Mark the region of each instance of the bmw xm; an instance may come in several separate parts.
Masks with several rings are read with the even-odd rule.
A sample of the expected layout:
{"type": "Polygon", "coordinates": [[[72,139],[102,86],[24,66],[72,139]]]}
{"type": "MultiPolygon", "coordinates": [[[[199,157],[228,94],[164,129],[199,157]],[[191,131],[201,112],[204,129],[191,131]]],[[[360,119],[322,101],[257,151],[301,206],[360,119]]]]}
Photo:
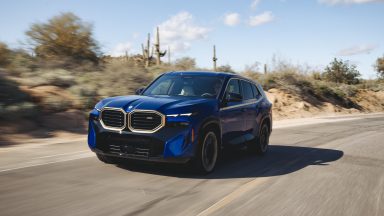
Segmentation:
{"type": "Polygon", "coordinates": [[[96,104],[89,117],[88,145],[101,161],[108,163],[118,163],[122,159],[132,159],[159,162],[184,163],[190,162],[198,170],[204,173],[208,173],[214,170],[219,156],[222,149],[231,146],[240,146],[247,145],[249,150],[260,155],[265,154],[268,148],[269,138],[272,131],[272,117],[271,104],[268,100],[260,84],[235,74],[212,72],[168,72],[160,76],[145,88],[136,91],[136,95],[111,97],[102,100],[96,104]]]}

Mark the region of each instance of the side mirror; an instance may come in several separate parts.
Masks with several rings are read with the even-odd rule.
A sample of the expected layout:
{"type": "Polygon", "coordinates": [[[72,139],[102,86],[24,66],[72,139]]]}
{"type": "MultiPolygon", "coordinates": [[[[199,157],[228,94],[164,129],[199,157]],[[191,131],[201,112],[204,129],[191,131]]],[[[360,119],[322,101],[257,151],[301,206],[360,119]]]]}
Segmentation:
{"type": "Polygon", "coordinates": [[[241,102],[242,100],[243,99],[241,94],[233,93],[227,93],[225,98],[226,102],[241,102]]]}
{"type": "Polygon", "coordinates": [[[135,92],[136,95],[141,95],[145,89],[144,87],[137,89],[135,92]]]}

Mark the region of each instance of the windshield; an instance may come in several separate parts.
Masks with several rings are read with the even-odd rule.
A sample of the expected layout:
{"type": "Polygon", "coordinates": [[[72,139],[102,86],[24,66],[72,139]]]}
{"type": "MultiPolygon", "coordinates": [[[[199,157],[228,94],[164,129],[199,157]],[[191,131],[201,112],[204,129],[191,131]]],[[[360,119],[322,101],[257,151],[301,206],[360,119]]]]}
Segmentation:
{"type": "Polygon", "coordinates": [[[175,96],[198,97],[205,97],[212,98],[216,97],[219,93],[221,89],[223,82],[223,77],[209,76],[187,75],[185,76],[163,75],[148,87],[143,93],[143,95],[162,95],[175,96]]]}

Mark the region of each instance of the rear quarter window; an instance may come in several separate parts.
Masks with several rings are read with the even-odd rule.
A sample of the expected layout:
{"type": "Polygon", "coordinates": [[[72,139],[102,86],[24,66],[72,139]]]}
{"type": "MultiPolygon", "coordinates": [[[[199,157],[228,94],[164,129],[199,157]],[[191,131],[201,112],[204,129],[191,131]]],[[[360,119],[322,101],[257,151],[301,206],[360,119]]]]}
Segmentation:
{"type": "Polygon", "coordinates": [[[254,98],[258,99],[262,97],[262,95],[257,87],[253,84],[252,83],[252,87],[254,98]]]}
{"type": "Polygon", "coordinates": [[[254,97],[252,88],[252,84],[246,81],[242,81],[242,87],[243,99],[246,100],[253,99],[254,97]]]}

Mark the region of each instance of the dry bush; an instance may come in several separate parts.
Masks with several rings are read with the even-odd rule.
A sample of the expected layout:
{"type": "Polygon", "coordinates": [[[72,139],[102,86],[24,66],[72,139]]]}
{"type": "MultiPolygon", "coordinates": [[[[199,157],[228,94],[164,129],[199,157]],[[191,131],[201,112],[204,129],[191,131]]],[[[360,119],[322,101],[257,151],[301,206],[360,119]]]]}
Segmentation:
{"type": "Polygon", "coordinates": [[[384,91],[384,80],[378,79],[380,80],[363,80],[356,86],[358,87],[356,88],[369,90],[377,92],[380,91],[384,91]]]}
{"type": "Polygon", "coordinates": [[[40,112],[39,107],[35,103],[29,102],[21,102],[19,103],[14,103],[7,106],[3,104],[0,103],[0,119],[6,120],[10,120],[14,121],[15,119],[26,118],[32,118],[37,116],[40,112]]]}
{"type": "Polygon", "coordinates": [[[56,86],[66,88],[76,84],[75,78],[75,74],[73,72],[63,69],[44,69],[40,70],[27,72],[25,72],[20,75],[22,78],[22,83],[27,86],[32,87],[42,86],[45,85],[56,86]]]}
{"type": "Polygon", "coordinates": [[[20,76],[24,73],[27,73],[38,69],[39,67],[38,63],[36,60],[36,58],[31,55],[26,51],[21,49],[12,50],[11,61],[9,68],[13,75],[20,76]]]}
{"type": "Polygon", "coordinates": [[[0,119],[14,119],[18,117],[31,117],[36,115],[39,111],[38,106],[32,101],[30,96],[24,92],[20,90],[17,83],[8,79],[1,75],[0,76],[0,119]]]}
{"type": "Polygon", "coordinates": [[[376,70],[379,78],[384,79],[384,56],[382,57],[380,57],[376,60],[375,67],[376,70]]]}
{"type": "Polygon", "coordinates": [[[0,74],[0,100],[2,104],[9,105],[15,103],[23,102],[25,101],[29,101],[30,99],[29,95],[19,89],[19,84],[16,82],[11,80],[0,74]]]}
{"type": "Polygon", "coordinates": [[[156,65],[150,67],[146,69],[154,78],[166,72],[175,71],[179,70],[173,65],[171,64],[162,64],[158,66],[156,65]]]}
{"type": "Polygon", "coordinates": [[[34,23],[26,33],[35,47],[34,49],[36,56],[49,66],[57,66],[67,68],[71,68],[75,65],[80,65],[86,62],[98,63],[99,48],[96,41],[93,38],[91,25],[82,21],[81,19],[72,13],[63,13],[52,18],[45,23],[34,23]]]}
{"type": "Polygon", "coordinates": [[[83,108],[92,108],[99,99],[112,96],[134,94],[137,89],[146,86],[153,78],[152,74],[142,67],[136,66],[128,62],[120,61],[113,61],[115,62],[106,63],[105,67],[102,71],[98,71],[83,73],[79,73],[76,77],[76,85],[71,86],[69,90],[78,100],[82,101],[83,108]]]}
{"type": "Polygon", "coordinates": [[[340,85],[332,82],[328,82],[317,79],[313,76],[314,72],[310,72],[306,69],[285,63],[283,64],[278,64],[272,72],[266,74],[245,72],[244,75],[251,79],[257,80],[266,90],[273,88],[280,89],[300,96],[306,102],[316,105],[322,101],[333,103],[345,107],[357,107],[355,103],[349,98],[355,96],[358,90],[356,86],[344,84],[340,85]]]}
{"type": "Polygon", "coordinates": [[[182,71],[188,70],[192,70],[196,69],[196,63],[195,59],[187,57],[182,57],[184,58],[177,59],[175,62],[174,66],[176,70],[184,70],[182,71]]]}
{"type": "Polygon", "coordinates": [[[216,71],[218,72],[222,72],[235,73],[234,69],[232,69],[232,68],[229,64],[225,64],[227,65],[224,65],[217,67],[216,71]]]}
{"type": "Polygon", "coordinates": [[[9,65],[10,64],[11,52],[11,51],[6,44],[0,42],[0,67],[5,67],[9,65]]]}
{"type": "Polygon", "coordinates": [[[325,69],[323,75],[326,80],[330,82],[342,83],[349,84],[356,84],[360,83],[358,78],[361,76],[359,72],[356,68],[356,65],[352,64],[351,65],[348,61],[344,61],[340,59],[339,60],[335,58],[325,69]]]}

